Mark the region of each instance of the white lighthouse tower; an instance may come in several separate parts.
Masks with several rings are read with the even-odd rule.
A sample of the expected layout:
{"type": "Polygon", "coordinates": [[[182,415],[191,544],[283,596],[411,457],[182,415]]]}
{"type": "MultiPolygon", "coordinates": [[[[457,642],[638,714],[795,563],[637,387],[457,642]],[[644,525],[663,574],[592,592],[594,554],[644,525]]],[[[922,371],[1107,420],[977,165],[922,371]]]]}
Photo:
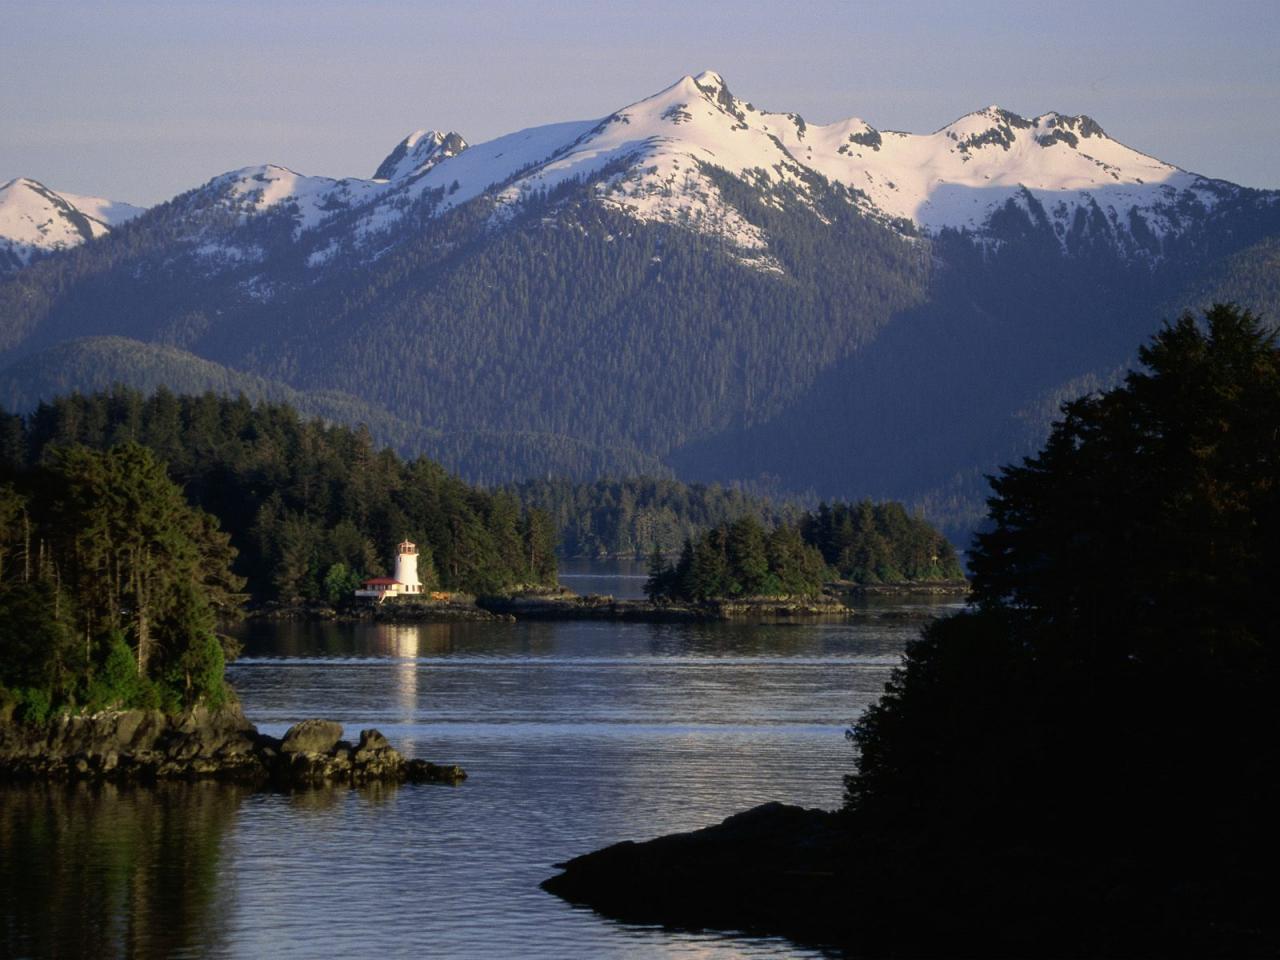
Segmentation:
{"type": "Polygon", "coordinates": [[[413,594],[421,593],[421,583],[419,579],[417,567],[418,559],[418,549],[413,542],[406,540],[399,544],[398,550],[395,562],[395,574],[394,578],[401,586],[401,592],[413,594]]]}

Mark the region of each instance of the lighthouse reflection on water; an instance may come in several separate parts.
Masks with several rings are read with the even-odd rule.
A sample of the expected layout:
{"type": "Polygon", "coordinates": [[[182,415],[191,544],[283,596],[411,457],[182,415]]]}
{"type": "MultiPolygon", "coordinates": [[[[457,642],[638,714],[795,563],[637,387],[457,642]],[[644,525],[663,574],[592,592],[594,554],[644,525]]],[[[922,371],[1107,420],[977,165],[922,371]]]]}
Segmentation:
{"type": "Polygon", "coordinates": [[[418,704],[418,673],[422,626],[409,624],[381,624],[376,627],[376,647],[396,659],[394,670],[395,703],[398,708],[397,722],[410,724],[414,721],[418,704]]]}

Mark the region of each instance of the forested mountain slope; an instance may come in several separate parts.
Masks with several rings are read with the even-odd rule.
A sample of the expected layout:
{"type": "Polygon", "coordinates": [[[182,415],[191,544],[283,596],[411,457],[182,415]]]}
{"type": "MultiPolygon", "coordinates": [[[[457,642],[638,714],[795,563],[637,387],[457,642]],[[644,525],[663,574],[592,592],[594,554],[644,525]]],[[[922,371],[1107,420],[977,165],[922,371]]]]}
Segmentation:
{"type": "Polygon", "coordinates": [[[1130,346],[1189,305],[1233,296],[1266,313],[1276,299],[1279,196],[1191,174],[1123,146],[1087,117],[1049,113],[1029,119],[988,107],[928,135],[889,133],[856,119],[818,127],[793,114],[767,113],[734,96],[717,74],[693,76],[601,119],[531,128],[473,146],[458,135],[419,130],[397,145],[371,180],[308,177],[270,164],[227,173],[77,248],[41,259],[0,284],[0,380],[15,399],[36,379],[73,387],[89,371],[82,354],[61,345],[88,337],[122,337],[170,350],[148,372],[98,343],[96,374],[148,386],[163,368],[174,387],[194,369],[187,355],[276,386],[307,411],[369,424],[382,440],[428,452],[474,479],[500,483],[530,477],[676,472],[687,479],[744,481],[831,498],[889,497],[924,503],[963,522],[983,473],[1038,441],[1054,398],[1068,386],[1105,381],[1129,360],[1130,346]]]}

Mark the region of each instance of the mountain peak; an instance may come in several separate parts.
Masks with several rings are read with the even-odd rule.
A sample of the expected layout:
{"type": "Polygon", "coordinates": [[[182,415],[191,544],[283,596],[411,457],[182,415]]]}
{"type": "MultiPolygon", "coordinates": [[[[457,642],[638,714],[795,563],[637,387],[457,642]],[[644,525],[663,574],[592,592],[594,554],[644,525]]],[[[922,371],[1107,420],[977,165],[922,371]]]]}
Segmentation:
{"type": "Polygon", "coordinates": [[[141,208],[100,198],[58,192],[29,177],[17,177],[0,186],[0,274],[29,263],[33,256],[59,249],[66,249],[108,233],[111,228],[143,212],[141,208]]]}
{"type": "Polygon", "coordinates": [[[725,82],[722,76],[713,70],[705,70],[693,78],[694,82],[701,87],[722,87],[726,86],[725,82]]]}
{"type": "Polygon", "coordinates": [[[696,88],[726,111],[735,114],[734,98],[722,76],[715,71],[705,70],[691,79],[696,88]]]}
{"type": "Polygon", "coordinates": [[[432,129],[420,129],[411,133],[402,140],[382,162],[374,173],[373,180],[397,181],[420,175],[439,162],[462,152],[469,144],[456,132],[443,133],[432,129]]]}

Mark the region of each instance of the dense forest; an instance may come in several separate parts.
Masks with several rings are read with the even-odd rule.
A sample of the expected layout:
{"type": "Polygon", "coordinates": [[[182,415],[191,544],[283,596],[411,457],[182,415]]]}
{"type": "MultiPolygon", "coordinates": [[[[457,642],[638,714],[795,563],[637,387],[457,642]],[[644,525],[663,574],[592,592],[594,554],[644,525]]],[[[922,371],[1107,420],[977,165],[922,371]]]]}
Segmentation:
{"type": "Polygon", "coordinates": [[[1274,956],[1280,937],[1270,887],[1277,851],[1271,824],[1280,794],[1277,754],[1280,619],[1273,597],[1280,566],[1280,349],[1257,318],[1232,306],[1214,306],[1200,322],[1188,315],[1166,328],[1140,352],[1141,367],[1116,388],[1071,402],[1040,452],[995,477],[989,525],[971,555],[975,609],[935,623],[911,647],[882,699],[856,726],[857,772],[846,781],[850,844],[845,926],[868,953],[1083,956],[1274,956]],[[930,921],[910,930],[911,915],[930,921]]]}
{"type": "Polygon", "coordinates": [[[349,594],[362,577],[386,573],[395,543],[407,537],[420,545],[423,586],[484,592],[524,583],[551,583],[555,578],[554,532],[544,512],[524,509],[510,493],[482,491],[463,482],[423,457],[407,462],[388,449],[379,449],[366,431],[305,420],[287,406],[212,396],[178,397],[163,389],[148,398],[127,389],[63,397],[39,407],[26,418],[7,414],[0,423],[0,481],[20,482],[64,448],[79,445],[100,451],[131,440],[151,450],[192,504],[217,518],[237,553],[234,571],[245,579],[250,596],[258,600],[335,600],[349,594]]]}
{"type": "MultiPolygon", "coordinates": [[[[113,233],[109,243],[91,244],[31,266],[0,286],[0,362],[74,338],[110,335],[166,345],[300,390],[335,389],[362,398],[418,426],[563,435],[598,446],[633,447],[658,456],[692,436],[773,413],[824,368],[875,334],[893,312],[923,298],[928,264],[904,238],[860,214],[837,187],[816,188],[823,221],[806,209],[787,210],[739,186],[733,199],[769,230],[779,271],[743,262],[737,248],[717,237],[674,226],[645,224],[596,203],[592,185],[573,182],[544,196],[526,198],[502,231],[491,230],[492,206],[485,200],[439,216],[407,215],[384,257],[347,263],[341,250],[317,273],[293,238],[292,220],[264,215],[244,224],[205,208],[198,193],[178,197],[113,233]],[[255,264],[205,255],[206,236],[228,249],[268,249],[275,255],[255,264]]],[[[345,229],[340,216],[304,243],[320,250],[345,229]]]]}
{"type": "Polygon", "coordinates": [[[448,431],[415,423],[361,398],[333,389],[298,390],[283,382],[241,372],[172,346],[112,336],[74,338],[25,357],[0,370],[0,407],[15,413],[29,413],[42,403],[72,392],[99,392],[124,384],[147,395],[162,387],[181,395],[215,394],[286,404],[304,416],[352,426],[366,426],[375,442],[392,448],[407,458],[426,456],[469,481],[489,485],[504,484],[530,476],[567,476],[583,482],[602,476],[671,475],[659,459],[619,443],[596,444],[560,434],[529,431],[508,432],[476,428],[448,431]]]}
{"type": "Polygon", "coordinates": [[[821,504],[816,511],[805,513],[799,524],[799,531],[805,543],[817,548],[826,563],[842,578],[863,584],[912,582],[962,579],[964,574],[952,544],[923,518],[909,514],[901,504],[894,502],[874,503],[865,499],[857,503],[821,504]]]}
{"type": "Polygon", "coordinates": [[[900,503],[824,503],[793,521],[778,522],[769,531],[750,513],[718,524],[694,537],[686,539],[675,564],[668,562],[658,548],[651,555],[646,591],[651,599],[702,600],[743,596],[816,595],[827,581],[836,577],[862,584],[917,582],[960,579],[964,576],[952,545],[925,520],[909,515],[900,503]]]}
{"type": "Polygon", "coordinates": [[[689,484],[667,479],[641,477],[579,484],[565,479],[533,480],[509,488],[525,506],[545,511],[558,531],[560,557],[648,557],[656,550],[665,555],[677,555],[686,541],[696,541],[711,529],[750,517],[769,530],[782,526],[796,526],[805,542],[817,548],[836,577],[866,583],[958,579],[964,575],[953,546],[929,522],[895,502],[824,503],[808,511],[799,502],[751,493],[739,486],[723,487],[717,484],[689,484]]]}
{"type": "Polygon", "coordinates": [[[1002,210],[983,236],[948,230],[927,238],[862,215],[850,191],[819,179],[808,185],[815,210],[708,168],[703,171],[742,218],[769,237],[768,251],[749,253],[693,225],[645,223],[596,202],[595,183],[570,183],[498,214],[485,197],[435,217],[430,196],[389,229],[385,254],[370,260],[341,242],[351,225],[338,213],[326,228],[295,238],[292,218],[269,213],[243,221],[196,190],[154,209],[98,242],[41,261],[0,282],[0,401],[29,406],[67,388],[100,389],[120,380],[147,390],[162,382],[178,392],[244,392],[339,422],[368,425],[375,440],[412,457],[424,454],[470,481],[492,485],[544,477],[677,476],[687,481],[763,483],[773,491],[810,497],[898,499],[924,508],[959,543],[983,513],[984,474],[1042,441],[1058,395],[1089,378],[1105,379],[1131,362],[1134,345],[1185,304],[1245,296],[1273,315],[1280,297],[1273,279],[1280,208],[1259,191],[1225,191],[1210,208],[1167,211],[1180,221],[1175,234],[1135,236],[1136,248],[1118,247],[1094,209],[1062,236],[1035,202],[1002,210]]]}
{"type": "Polygon", "coordinates": [[[545,511],[559,532],[559,550],[562,557],[646,557],[656,548],[667,555],[678,552],[682,544],[714,526],[743,517],[751,517],[770,527],[798,520],[803,511],[795,502],[752,494],[739,487],[683,483],[675,480],[651,476],[578,482],[562,478],[526,481],[509,489],[527,507],[545,511]]]}
{"type": "Polygon", "coordinates": [[[230,570],[235,551],[214,517],[190,505],[155,455],[135,442],[123,442],[101,452],[75,445],[48,448],[37,467],[9,469],[0,485],[0,710],[16,710],[20,718],[39,723],[61,708],[147,707],[174,710],[200,702],[216,706],[227,696],[223,675],[226,654],[234,651],[215,633],[216,617],[238,608],[243,581],[230,570]]]}
{"type": "Polygon", "coordinates": [[[676,563],[670,564],[657,552],[652,556],[645,591],[651,600],[700,601],[725,598],[768,596],[815,596],[831,574],[819,551],[804,542],[795,524],[781,524],[768,533],[757,520],[749,516],[711,528],[693,541],[687,540],[676,563]]]}

